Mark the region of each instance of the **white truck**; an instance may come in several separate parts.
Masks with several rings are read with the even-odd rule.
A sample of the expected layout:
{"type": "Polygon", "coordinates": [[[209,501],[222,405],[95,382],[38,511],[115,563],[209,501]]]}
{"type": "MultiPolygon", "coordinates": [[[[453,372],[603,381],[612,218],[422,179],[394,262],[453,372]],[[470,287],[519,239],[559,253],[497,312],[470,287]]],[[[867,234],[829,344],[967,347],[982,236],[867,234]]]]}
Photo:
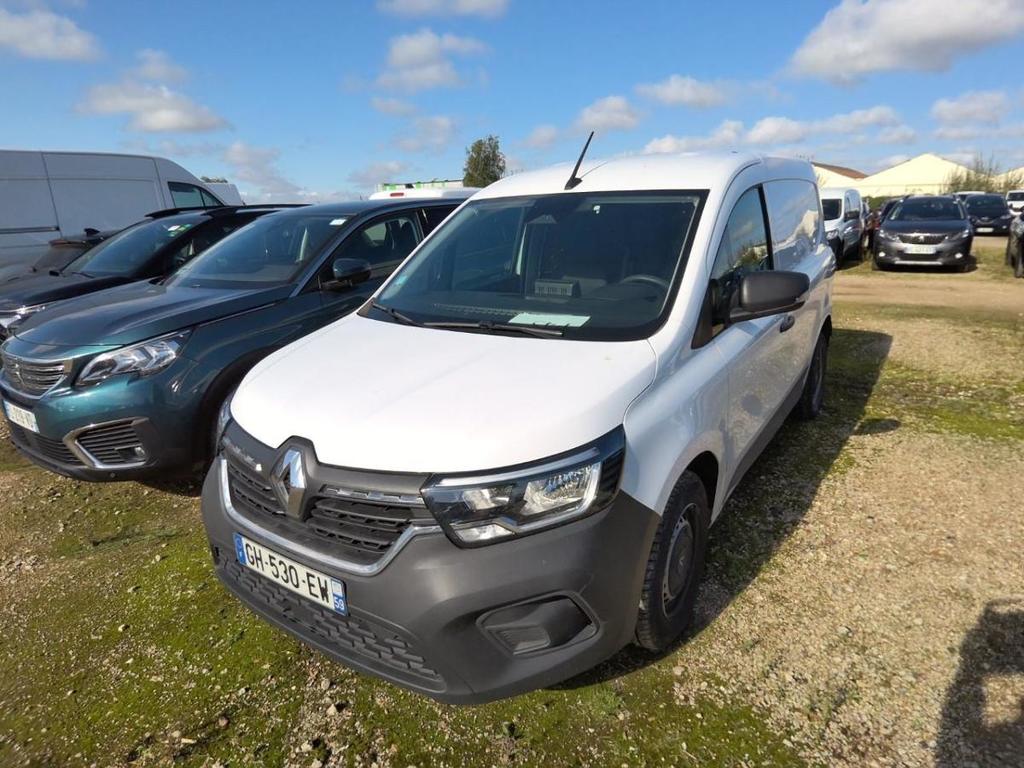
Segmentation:
{"type": "Polygon", "coordinates": [[[51,239],[80,236],[87,230],[107,231],[123,228],[153,211],[178,207],[210,207],[223,205],[222,198],[201,181],[176,163],[161,157],[120,154],[8,150],[0,150],[0,268],[31,264],[46,252],[51,239]]]}

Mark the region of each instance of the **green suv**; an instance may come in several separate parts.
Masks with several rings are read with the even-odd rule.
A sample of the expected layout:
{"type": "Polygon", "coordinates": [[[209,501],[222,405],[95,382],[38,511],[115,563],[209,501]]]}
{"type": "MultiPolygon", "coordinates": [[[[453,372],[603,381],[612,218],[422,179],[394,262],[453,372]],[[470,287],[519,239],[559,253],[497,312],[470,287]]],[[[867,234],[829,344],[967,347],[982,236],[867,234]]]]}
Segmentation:
{"type": "Polygon", "coordinates": [[[1,348],[0,398],[15,446],[35,463],[62,474],[88,480],[140,478],[192,470],[208,459],[221,406],[249,369],[269,353],[357,309],[416,246],[439,223],[463,201],[450,196],[442,199],[388,199],[310,206],[269,214],[236,231],[165,279],[116,287],[74,299],[24,320],[1,348]]]}

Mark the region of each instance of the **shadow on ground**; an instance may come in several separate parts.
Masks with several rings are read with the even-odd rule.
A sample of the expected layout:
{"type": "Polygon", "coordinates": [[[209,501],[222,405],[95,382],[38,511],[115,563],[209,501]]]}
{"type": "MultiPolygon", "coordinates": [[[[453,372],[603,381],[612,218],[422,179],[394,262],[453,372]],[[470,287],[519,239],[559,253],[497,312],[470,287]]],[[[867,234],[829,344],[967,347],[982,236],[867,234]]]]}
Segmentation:
{"type": "Polygon", "coordinates": [[[754,579],[805,516],[823,479],[831,472],[841,471],[840,452],[852,434],[871,434],[899,429],[900,423],[896,418],[864,418],[865,408],[889,354],[892,338],[885,334],[860,330],[836,329],[831,341],[825,409],[818,419],[810,422],[788,421],[750,469],[734,493],[712,529],[707,569],[701,588],[694,625],[675,646],[659,656],[630,645],[599,666],[565,682],[555,688],[579,688],[628,674],[673,653],[677,648],[712,623],[754,579]]]}
{"type": "Polygon", "coordinates": [[[983,768],[999,766],[1024,766],[1024,597],[991,601],[986,607],[975,626],[965,637],[960,649],[960,662],[957,674],[947,693],[936,747],[935,762],[937,768],[957,768],[971,764],[983,768]]]}

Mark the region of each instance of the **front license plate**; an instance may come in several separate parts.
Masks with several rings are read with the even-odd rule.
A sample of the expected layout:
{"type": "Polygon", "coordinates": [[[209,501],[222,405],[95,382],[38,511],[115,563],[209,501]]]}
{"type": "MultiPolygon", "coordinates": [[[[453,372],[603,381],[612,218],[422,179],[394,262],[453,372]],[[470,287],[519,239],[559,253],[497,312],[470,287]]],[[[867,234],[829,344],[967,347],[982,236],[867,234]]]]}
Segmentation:
{"type": "Polygon", "coordinates": [[[343,615],[347,615],[347,602],[344,582],[338,580],[298,563],[236,533],[234,539],[236,558],[240,564],[260,574],[275,583],[303,597],[343,615]]]}
{"type": "Polygon", "coordinates": [[[935,246],[927,245],[909,244],[905,246],[904,250],[907,254],[922,255],[928,254],[929,255],[934,254],[936,250],[935,246]]]}
{"type": "Polygon", "coordinates": [[[40,432],[35,415],[29,410],[13,404],[7,401],[3,401],[4,410],[8,419],[16,425],[36,433],[40,432]]]}
{"type": "Polygon", "coordinates": [[[994,231],[994,227],[978,227],[974,230],[978,233],[990,233],[994,231]]]}

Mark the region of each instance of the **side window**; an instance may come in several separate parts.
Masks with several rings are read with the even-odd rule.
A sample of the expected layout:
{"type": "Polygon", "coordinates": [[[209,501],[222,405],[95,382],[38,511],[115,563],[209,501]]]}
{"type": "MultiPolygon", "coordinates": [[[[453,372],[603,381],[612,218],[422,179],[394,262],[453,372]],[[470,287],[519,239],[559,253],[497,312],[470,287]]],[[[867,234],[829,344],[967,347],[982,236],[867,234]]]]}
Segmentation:
{"type": "Polygon", "coordinates": [[[211,193],[204,189],[200,189],[200,193],[205,207],[218,207],[224,204],[211,193]]]}
{"type": "Polygon", "coordinates": [[[351,233],[334,252],[331,262],[339,258],[346,258],[363,260],[369,263],[374,269],[395,267],[414,249],[421,239],[414,218],[414,212],[408,212],[370,222],[351,233]]]}
{"type": "Polygon", "coordinates": [[[255,218],[247,217],[233,217],[229,219],[217,219],[195,229],[168,257],[165,264],[161,265],[161,273],[167,273],[176,269],[241,227],[251,222],[255,218]]]}
{"type": "Polygon", "coordinates": [[[452,205],[450,206],[435,206],[424,208],[422,211],[424,226],[423,230],[425,236],[431,232],[449,215],[454,211],[457,206],[452,205]]]}
{"type": "Polygon", "coordinates": [[[741,277],[749,272],[771,269],[770,255],[760,188],[756,186],[746,191],[739,199],[731,212],[716,255],[711,276],[712,311],[716,332],[720,330],[718,320],[726,315],[732,303],[741,277]]]}
{"type": "Polygon", "coordinates": [[[167,182],[175,207],[179,208],[200,207],[205,207],[201,189],[192,184],[177,182],[167,182]]]}
{"type": "Polygon", "coordinates": [[[771,225],[773,266],[777,269],[785,270],[796,269],[801,261],[815,250],[819,239],[820,219],[818,195],[813,184],[802,180],[781,180],[767,183],[763,186],[771,225]]]}

